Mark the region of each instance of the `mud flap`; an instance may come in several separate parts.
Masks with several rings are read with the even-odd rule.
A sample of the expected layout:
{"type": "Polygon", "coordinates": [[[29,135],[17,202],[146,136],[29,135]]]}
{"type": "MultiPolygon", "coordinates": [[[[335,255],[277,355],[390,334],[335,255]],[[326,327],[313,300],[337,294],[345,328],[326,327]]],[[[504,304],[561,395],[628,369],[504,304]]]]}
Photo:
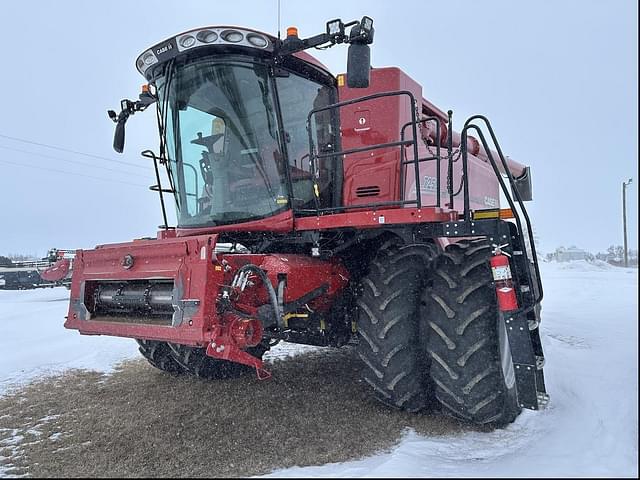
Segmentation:
{"type": "Polygon", "coordinates": [[[546,407],[549,400],[544,381],[543,371],[544,361],[537,325],[533,330],[529,329],[529,322],[525,314],[520,313],[516,310],[511,312],[500,312],[500,321],[504,323],[510,348],[514,369],[518,402],[520,407],[535,410],[546,407]]]}

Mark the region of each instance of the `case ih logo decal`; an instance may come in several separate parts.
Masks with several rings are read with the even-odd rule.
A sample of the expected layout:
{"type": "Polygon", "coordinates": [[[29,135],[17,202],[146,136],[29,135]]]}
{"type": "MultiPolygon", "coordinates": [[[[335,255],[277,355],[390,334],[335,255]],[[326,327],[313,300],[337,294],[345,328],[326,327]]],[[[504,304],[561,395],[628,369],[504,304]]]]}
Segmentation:
{"type": "Polygon", "coordinates": [[[156,54],[159,56],[173,49],[173,47],[171,43],[157,49],[156,50],[156,54]]]}

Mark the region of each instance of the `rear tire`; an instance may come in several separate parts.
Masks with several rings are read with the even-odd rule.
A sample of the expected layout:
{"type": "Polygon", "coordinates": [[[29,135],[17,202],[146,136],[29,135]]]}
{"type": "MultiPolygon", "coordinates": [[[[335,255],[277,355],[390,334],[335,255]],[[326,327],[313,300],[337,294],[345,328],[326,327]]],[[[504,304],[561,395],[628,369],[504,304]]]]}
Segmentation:
{"type": "Polygon", "coordinates": [[[424,275],[435,254],[435,248],[431,245],[414,245],[404,246],[386,242],[372,260],[368,273],[361,279],[358,300],[358,318],[357,322],[359,337],[357,352],[363,363],[361,378],[371,386],[376,399],[389,406],[411,412],[420,411],[428,405],[431,395],[428,376],[428,365],[421,349],[418,310],[424,275]]]}
{"type": "Polygon", "coordinates": [[[423,295],[422,327],[426,338],[426,350],[431,360],[430,375],[436,385],[436,399],[456,417],[478,424],[493,424],[503,426],[514,421],[521,410],[517,403],[515,380],[511,355],[504,325],[499,322],[497,303],[489,262],[492,250],[491,245],[484,239],[449,245],[438,259],[430,273],[427,287],[423,295]]]}
{"type": "MultiPolygon", "coordinates": [[[[186,371],[196,376],[208,380],[236,378],[242,375],[254,371],[253,367],[238,363],[214,358],[207,355],[206,348],[191,347],[179,344],[170,343],[168,344],[177,363],[186,371]]],[[[249,348],[246,351],[257,358],[261,359],[263,354],[269,349],[261,344],[260,344],[255,347],[249,348]]]]}
{"type": "Polygon", "coordinates": [[[183,373],[183,368],[176,361],[168,344],[165,342],[137,339],[136,340],[139,345],[139,351],[147,360],[154,367],[169,373],[177,374],[179,373],[183,373]]]}

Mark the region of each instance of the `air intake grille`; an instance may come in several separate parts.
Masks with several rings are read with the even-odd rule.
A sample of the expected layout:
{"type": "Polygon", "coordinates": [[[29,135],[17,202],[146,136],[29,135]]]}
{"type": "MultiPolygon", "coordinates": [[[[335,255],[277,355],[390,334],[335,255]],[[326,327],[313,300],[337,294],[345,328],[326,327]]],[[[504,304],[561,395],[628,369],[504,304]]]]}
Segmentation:
{"type": "Polygon", "coordinates": [[[381,187],[373,185],[375,186],[368,186],[358,187],[356,190],[356,196],[359,197],[367,197],[378,196],[380,193],[380,188],[381,187]]]}

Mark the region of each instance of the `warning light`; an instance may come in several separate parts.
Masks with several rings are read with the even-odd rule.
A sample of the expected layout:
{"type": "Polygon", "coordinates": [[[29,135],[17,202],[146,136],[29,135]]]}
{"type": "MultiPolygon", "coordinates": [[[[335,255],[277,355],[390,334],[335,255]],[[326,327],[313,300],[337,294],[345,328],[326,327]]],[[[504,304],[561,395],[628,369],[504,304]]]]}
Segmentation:
{"type": "Polygon", "coordinates": [[[287,28],[287,36],[291,36],[298,37],[298,31],[297,27],[293,27],[293,26],[287,28]]]}

